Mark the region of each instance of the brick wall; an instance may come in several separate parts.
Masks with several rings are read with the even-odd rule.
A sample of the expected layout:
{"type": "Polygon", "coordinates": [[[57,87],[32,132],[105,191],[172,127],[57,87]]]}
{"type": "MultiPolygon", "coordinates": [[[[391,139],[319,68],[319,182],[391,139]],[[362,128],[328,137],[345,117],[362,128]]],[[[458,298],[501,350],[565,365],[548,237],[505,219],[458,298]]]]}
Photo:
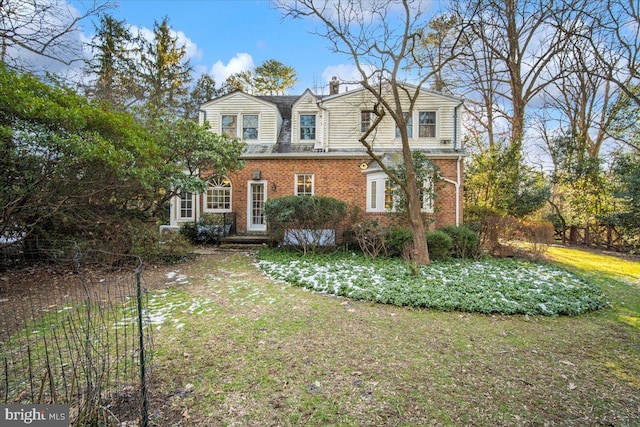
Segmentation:
{"type": "MultiPolygon", "coordinates": [[[[252,180],[254,171],[260,171],[260,179],[267,182],[267,198],[282,197],[295,194],[295,174],[307,173],[314,175],[314,195],[332,197],[356,206],[365,212],[366,204],[366,176],[361,172],[360,165],[366,157],[351,159],[249,159],[242,170],[229,175],[232,182],[232,206],[237,215],[237,233],[244,234],[247,230],[247,182],[252,180]]],[[[437,194],[436,201],[435,224],[431,228],[455,224],[455,187],[452,183],[439,182],[436,188],[437,194]]],[[[456,160],[435,159],[434,163],[439,167],[442,175],[454,181],[456,180],[456,160]]],[[[384,214],[366,214],[370,219],[384,217],[384,214]]]]}

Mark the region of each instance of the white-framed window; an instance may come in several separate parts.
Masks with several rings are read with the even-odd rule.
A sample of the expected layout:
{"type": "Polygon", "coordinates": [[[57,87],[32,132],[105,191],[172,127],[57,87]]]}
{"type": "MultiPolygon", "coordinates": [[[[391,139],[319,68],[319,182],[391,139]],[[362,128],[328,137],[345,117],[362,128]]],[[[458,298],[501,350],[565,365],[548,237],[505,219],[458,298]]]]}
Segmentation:
{"type": "Polygon", "coordinates": [[[300,140],[316,140],[316,114],[300,114],[300,140]]]}
{"type": "MultiPolygon", "coordinates": [[[[395,210],[394,202],[394,196],[395,186],[385,173],[381,172],[371,174],[367,176],[367,192],[366,197],[367,203],[366,212],[391,212],[395,210]]],[[[420,190],[420,200],[423,213],[434,213],[434,182],[432,176],[424,180],[423,185],[420,190]]]]}
{"type": "Polygon", "coordinates": [[[394,199],[393,195],[394,191],[394,186],[391,180],[390,179],[386,179],[384,183],[385,184],[384,191],[384,208],[387,212],[393,209],[393,205],[394,199]]]}
{"type": "Polygon", "coordinates": [[[433,177],[430,176],[426,177],[420,190],[420,196],[421,208],[422,212],[430,213],[434,213],[434,200],[435,190],[433,177]]]}
{"type": "Polygon", "coordinates": [[[367,193],[368,192],[367,198],[368,202],[367,207],[367,211],[377,211],[377,188],[378,180],[373,180],[368,183],[367,193]]]}
{"type": "Polygon", "coordinates": [[[366,212],[387,212],[393,210],[393,186],[387,176],[383,171],[378,173],[373,173],[367,176],[367,193],[366,195],[367,205],[366,212]]]}
{"type": "Polygon", "coordinates": [[[295,174],[295,195],[314,195],[314,174],[302,173],[304,174],[295,174]]]}
{"type": "Polygon", "coordinates": [[[238,135],[237,131],[238,119],[238,115],[225,115],[227,114],[221,116],[221,128],[222,134],[225,134],[232,138],[236,138],[238,135]]]}
{"type": "MultiPolygon", "coordinates": [[[[409,138],[413,138],[413,118],[412,116],[408,116],[408,113],[404,112],[403,115],[407,121],[406,127],[407,131],[407,134],[409,138]]],[[[400,131],[400,130],[396,124],[395,133],[395,137],[397,138],[401,138],[400,131]]]]}
{"type": "Polygon", "coordinates": [[[421,111],[418,113],[419,129],[418,138],[436,138],[436,111],[421,111]]]}
{"type": "Polygon", "coordinates": [[[194,219],[194,192],[182,191],[179,197],[180,206],[178,211],[178,215],[179,219],[194,219]]]}
{"type": "Polygon", "coordinates": [[[371,125],[371,113],[368,111],[361,111],[360,114],[360,132],[363,133],[367,132],[367,131],[371,125]]]}
{"type": "Polygon", "coordinates": [[[242,117],[242,138],[245,140],[258,140],[259,120],[259,115],[255,114],[243,114],[242,117]]]}
{"type": "Polygon", "coordinates": [[[259,114],[223,114],[221,117],[221,132],[232,138],[236,138],[241,136],[243,140],[259,140],[259,114]],[[241,128],[238,127],[241,123],[241,128]]]}
{"type": "Polygon", "coordinates": [[[207,188],[205,193],[204,208],[204,212],[231,212],[232,203],[231,205],[232,188],[231,182],[226,176],[216,175],[209,179],[207,188]]]}

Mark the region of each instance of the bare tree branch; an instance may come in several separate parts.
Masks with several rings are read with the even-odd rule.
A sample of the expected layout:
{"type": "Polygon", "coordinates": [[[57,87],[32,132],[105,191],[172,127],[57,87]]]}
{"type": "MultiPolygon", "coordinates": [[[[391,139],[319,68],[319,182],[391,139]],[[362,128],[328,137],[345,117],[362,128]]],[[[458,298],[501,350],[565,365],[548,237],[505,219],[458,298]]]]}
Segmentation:
{"type": "Polygon", "coordinates": [[[74,39],[73,34],[78,31],[80,22],[89,17],[94,16],[112,7],[110,0],[86,2],[90,5],[83,11],[78,11],[72,8],[63,0],[0,0],[0,60],[14,68],[28,68],[34,71],[35,65],[29,64],[23,53],[28,52],[39,58],[44,58],[67,65],[82,60],[82,47],[79,39],[74,39]]]}

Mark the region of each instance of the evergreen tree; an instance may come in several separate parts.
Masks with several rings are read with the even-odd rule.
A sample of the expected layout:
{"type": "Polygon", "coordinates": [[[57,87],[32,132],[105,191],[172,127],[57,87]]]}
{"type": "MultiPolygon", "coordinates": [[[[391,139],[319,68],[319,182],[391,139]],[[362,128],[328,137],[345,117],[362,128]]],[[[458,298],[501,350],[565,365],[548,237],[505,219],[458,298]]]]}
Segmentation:
{"type": "Polygon", "coordinates": [[[146,112],[152,117],[167,115],[172,116],[178,116],[183,103],[183,98],[188,92],[188,84],[191,80],[192,67],[186,57],[186,49],[185,45],[179,46],[177,37],[173,33],[166,16],[161,23],[154,22],[154,41],[144,43],[143,51],[140,60],[138,78],[139,76],[139,89],[138,98],[146,103],[146,112]]]}
{"type": "Polygon", "coordinates": [[[293,68],[282,63],[274,59],[268,59],[252,71],[249,70],[236,73],[228,77],[225,83],[226,91],[239,90],[255,95],[284,95],[288,89],[291,89],[297,81],[296,72],[293,68]]]}
{"type": "Polygon", "coordinates": [[[115,108],[119,109],[128,105],[134,100],[133,96],[135,85],[133,74],[132,56],[135,52],[136,46],[134,38],[125,22],[117,20],[111,15],[106,14],[101,16],[100,26],[96,28],[96,33],[89,45],[94,50],[94,56],[88,63],[88,71],[96,75],[96,79],[88,90],[89,95],[94,99],[107,101],[115,108]]]}
{"type": "Polygon", "coordinates": [[[274,59],[269,59],[264,62],[254,70],[253,84],[255,89],[256,94],[267,95],[281,95],[285,94],[286,90],[292,88],[297,81],[296,72],[293,68],[282,63],[274,59]]]}
{"type": "Polygon", "coordinates": [[[201,105],[221,95],[220,91],[216,87],[216,82],[209,74],[202,74],[200,77],[186,99],[183,108],[184,112],[183,117],[191,120],[198,121],[198,116],[201,105]]]}

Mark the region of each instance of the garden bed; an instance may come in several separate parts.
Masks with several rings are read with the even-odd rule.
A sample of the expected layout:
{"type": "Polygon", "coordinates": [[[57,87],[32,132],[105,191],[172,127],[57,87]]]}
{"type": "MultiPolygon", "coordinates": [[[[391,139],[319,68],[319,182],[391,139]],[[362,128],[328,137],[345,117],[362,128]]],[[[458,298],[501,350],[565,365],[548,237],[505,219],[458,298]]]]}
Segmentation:
{"type": "Polygon", "coordinates": [[[259,268],[272,278],[320,292],[378,303],[452,311],[487,313],[558,316],[556,315],[576,315],[606,307],[608,303],[600,289],[571,273],[551,264],[499,259],[486,259],[478,261],[460,260],[433,263],[420,269],[418,274],[412,274],[406,264],[398,259],[381,258],[372,260],[359,255],[311,255],[301,256],[295,253],[266,250],[260,252],[259,268]]]}

